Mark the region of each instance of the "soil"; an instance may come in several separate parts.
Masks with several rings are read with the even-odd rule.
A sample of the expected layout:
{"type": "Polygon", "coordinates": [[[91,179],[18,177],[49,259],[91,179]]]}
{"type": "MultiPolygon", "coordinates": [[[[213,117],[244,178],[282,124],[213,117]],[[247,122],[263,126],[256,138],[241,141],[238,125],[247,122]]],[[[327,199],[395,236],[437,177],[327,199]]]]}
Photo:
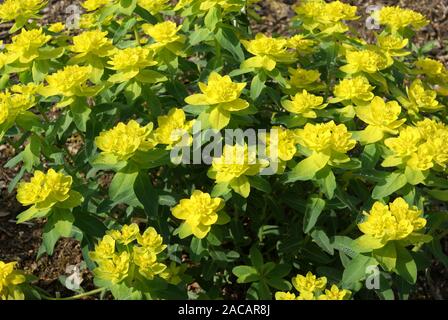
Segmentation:
{"type": "MultiPolygon", "coordinates": [[[[15,216],[24,209],[15,200],[15,192],[9,193],[7,189],[10,182],[19,171],[20,167],[4,168],[5,164],[21,150],[15,150],[10,144],[0,144],[0,260],[7,261],[18,261],[19,267],[39,278],[38,285],[53,295],[68,296],[74,295],[60,283],[59,277],[65,275],[67,266],[79,264],[82,260],[80,245],[76,240],[64,238],[57,243],[54,254],[50,257],[45,255],[36,261],[37,253],[42,241],[42,228],[45,221],[38,221],[17,225],[15,221],[15,216]]],[[[432,24],[417,34],[417,43],[421,44],[434,39],[436,48],[430,54],[448,64],[448,53],[446,45],[448,41],[448,0],[411,0],[389,1],[363,0],[349,2],[360,7],[359,11],[363,16],[355,25],[361,30],[366,30],[364,24],[367,17],[367,9],[370,5],[391,4],[418,10],[431,19],[432,24]]],[[[288,18],[293,15],[292,5],[294,1],[261,0],[256,11],[262,19],[257,22],[253,21],[254,31],[277,35],[286,35],[288,31],[288,18]]],[[[448,269],[435,260],[425,273],[420,274],[416,292],[410,297],[417,299],[448,299],[448,269]]],[[[44,20],[51,22],[63,21],[67,14],[64,9],[71,4],[80,2],[77,0],[51,0],[49,6],[44,12],[44,20]]],[[[82,287],[86,290],[93,290],[92,274],[84,270],[82,287]]],[[[79,139],[75,137],[67,146],[71,154],[77,154],[79,139]]],[[[0,39],[6,39],[10,36],[6,33],[10,26],[3,24],[0,28],[0,39]]],[[[448,238],[442,241],[444,250],[448,255],[448,238]]],[[[363,31],[366,38],[371,40],[372,32],[363,31]]]]}

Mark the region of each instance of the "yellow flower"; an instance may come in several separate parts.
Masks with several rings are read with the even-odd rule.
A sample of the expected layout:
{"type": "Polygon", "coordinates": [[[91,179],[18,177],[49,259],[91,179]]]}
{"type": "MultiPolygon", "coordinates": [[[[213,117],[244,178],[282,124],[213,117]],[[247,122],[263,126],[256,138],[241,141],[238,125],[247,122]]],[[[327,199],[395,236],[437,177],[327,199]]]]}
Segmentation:
{"type": "Polygon", "coordinates": [[[402,50],[408,45],[409,41],[410,40],[406,39],[405,39],[398,35],[379,35],[377,38],[377,42],[379,47],[384,50],[391,56],[405,56],[410,54],[410,52],[408,51],[402,50]]]}
{"type": "Polygon", "coordinates": [[[6,122],[10,122],[11,123],[15,121],[16,117],[33,107],[36,103],[35,94],[35,90],[37,87],[37,85],[31,84],[29,85],[16,85],[10,88],[12,92],[8,91],[2,92],[0,94],[0,125],[6,122]]]}
{"type": "Polygon", "coordinates": [[[158,51],[165,48],[177,55],[182,55],[182,49],[184,45],[185,40],[185,36],[176,34],[181,28],[183,26],[177,26],[175,22],[169,21],[164,22],[154,25],[146,24],[142,26],[144,32],[150,36],[155,40],[155,43],[151,44],[150,48],[156,51],[158,51]]]}
{"type": "Polygon", "coordinates": [[[209,233],[211,226],[218,221],[218,212],[224,208],[224,200],[220,198],[212,198],[208,193],[204,193],[198,190],[195,190],[189,199],[182,199],[177,206],[171,209],[173,216],[177,218],[186,221],[180,226],[179,233],[181,238],[185,238],[191,234],[200,239],[204,238],[209,233]]]}
{"type": "Polygon", "coordinates": [[[437,96],[437,92],[433,90],[426,90],[421,80],[417,79],[407,88],[407,92],[409,100],[409,103],[405,103],[404,106],[408,108],[412,113],[418,113],[420,110],[428,112],[432,112],[440,110],[443,106],[436,100],[437,96]]]}
{"type": "Polygon", "coordinates": [[[297,147],[298,139],[295,131],[287,129],[277,126],[273,126],[270,131],[277,130],[277,140],[275,144],[271,139],[272,135],[267,133],[267,142],[266,146],[267,150],[267,155],[272,158],[272,148],[275,148],[278,158],[282,161],[288,161],[293,158],[297,151],[297,147]]]}
{"type": "Polygon", "coordinates": [[[390,149],[398,156],[403,158],[409,156],[413,153],[417,151],[418,146],[422,138],[419,130],[413,127],[408,126],[401,129],[398,137],[394,138],[390,138],[385,140],[385,145],[390,149]]]}
{"type": "Polygon", "coordinates": [[[87,61],[89,57],[105,57],[111,55],[115,49],[112,43],[112,40],[107,38],[107,32],[105,31],[103,32],[99,30],[94,30],[90,31],[86,31],[78,35],[73,37],[73,44],[70,48],[71,51],[77,53],[75,59],[82,61],[87,61]]]}
{"type": "Polygon", "coordinates": [[[26,21],[32,18],[38,18],[37,14],[42,8],[46,6],[47,1],[43,0],[5,0],[0,6],[0,21],[3,23],[9,21],[15,20],[20,21],[26,21]]]}
{"type": "Polygon", "coordinates": [[[249,107],[249,102],[239,98],[243,89],[246,85],[246,83],[234,83],[228,75],[222,76],[215,72],[212,72],[209,77],[207,84],[200,82],[199,85],[202,94],[195,94],[191,95],[185,99],[185,102],[191,105],[196,105],[211,106],[209,121],[212,127],[213,128],[219,130],[227,126],[230,121],[231,112],[243,110],[249,107]]]}
{"type": "Polygon", "coordinates": [[[200,2],[200,10],[204,11],[208,11],[214,7],[218,6],[224,11],[238,11],[242,9],[245,4],[244,1],[238,0],[203,0],[201,1],[200,2]]]}
{"type": "MultiPolygon", "coordinates": [[[[157,118],[159,127],[154,131],[153,135],[154,139],[158,144],[162,144],[167,145],[167,148],[170,149],[175,145],[182,141],[185,134],[189,134],[193,126],[194,120],[190,121],[186,121],[186,117],[184,111],[181,109],[174,108],[169,111],[168,115],[160,116],[157,118]]],[[[188,142],[191,143],[191,137],[189,136],[188,142]]]]}
{"type": "MultiPolygon", "coordinates": [[[[72,177],[56,171],[50,168],[47,173],[37,170],[35,171],[34,175],[29,182],[20,182],[17,189],[17,200],[25,206],[33,205],[38,209],[46,209],[68,200],[70,197],[81,196],[76,192],[71,190],[72,181],[72,177]]],[[[80,200],[78,203],[72,206],[76,206],[80,204],[80,200]]]]}
{"type": "Polygon", "coordinates": [[[225,144],[221,157],[217,158],[213,158],[212,165],[208,173],[209,177],[215,180],[216,183],[226,183],[237,193],[246,198],[249,196],[250,190],[250,184],[247,176],[252,176],[258,174],[262,168],[267,164],[256,159],[256,152],[249,149],[247,145],[242,146],[237,144],[235,145],[229,145],[225,144]]]}
{"type": "Polygon", "coordinates": [[[158,254],[164,250],[167,246],[163,244],[163,239],[157,232],[154,228],[150,227],[146,229],[142,235],[138,234],[137,237],[137,242],[143,247],[155,253],[156,254],[158,254]]]}
{"type": "Polygon", "coordinates": [[[103,260],[109,259],[113,258],[113,257],[115,253],[115,240],[113,237],[109,235],[105,235],[100,242],[96,245],[95,246],[95,250],[89,254],[90,258],[95,261],[100,262],[103,260]]]}
{"type": "Polygon", "coordinates": [[[298,300],[305,301],[316,300],[316,298],[313,292],[304,291],[300,293],[300,295],[295,299],[298,300]]]}
{"type": "Polygon", "coordinates": [[[276,292],[275,295],[275,300],[296,300],[296,295],[294,293],[286,292],[276,292]]]}
{"type": "Polygon", "coordinates": [[[311,30],[318,29],[323,32],[328,34],[335,33],[342,33],[347,31],[348,27],[343,22],[343,20],[355,20],[359,18],[356,14],[357,7],[346,4],[340,1],[335,1],[328,3],[322,0],[307,0],[301,2],[301,4],[294,9],[298,17],[303,23],[304,29],[311,30]]]}
{"type": "Polygon", "coordinates": [[[149,249],[145,247],[133,247],[133,260],[135,264],[139,267],[139,273],[143,275],[146,279],[150,280],[154,279],[155,276],[160,274],[164,272],[167,267],[165,264],[157,262],[157,257],[156,253],[149,249]]]}
{"type": "Polygon", "coordinates": [[[290,77],[289,84],[293,87],[300,89],[304,88],[311,89],[317,85],[320,81],[321,73],[317,70],[308,70],[300,68],[294,69],[288,67],[289,74],[290,72],[290,77]]]}
{"type": "Polygon", "coordinates": [[[155,15],[169,8],[169,0],[138,0],[137,3],[139,6],[143,8],[149,12],[153,15],[155,15]]]}
{"type": "Polygon", "coordinates": [[[81,2],[82,7],[88,11],[88,12],[97,10],[107,5],[111,4],[116,1],[114,0],[85,0],[82,4],[81,2]]]}
{"type": "Polygon", "coordinates": [[[293,278],[292,281],[293,286],[295,287],[298,292],[302,293],[306,292],[313,293],[316,291],[319,291],[324,290],[327,282],[327,277],[320,277],[318,278],[310,272],[309,272],[305,275],[307,276],[300,275],[300,274],[293,278]]]}
{"type": "Polygon", "coordinates": [[[350,298],[351,294],[352,293],[348,290],[344,289],[340,290],[337,286],[333,284],[330,290],[326,289],[325,290],[325,294],[323,294],[318,297],[318,300],[346,300],[350,298]]]}
{"type": "Polygon", "coordinates": [[[393,61],[391,57],[384,54],[377,50],[366,49],[359,51],[346,51],[346,56],[347,64],[339,69],[348,74],[353,74],[361,72],[371,73],[375,73],[382,70],[387,68],[393,64],[393,61]]]}
{"type": "Polygon", "coordinates": [[[331,164],[332,160],[336,163],[346,162],[350,160],[345,154],[356,146],[356,141],[351,138],[352,134],[347,131],[347,127],[343,124],[336,125],[333,120],[329,122],[320,124],[313,124],[307,123],[303,129],[298,130],[298,136],[301,145],[316,153],[320,153],[326,155],[331,164]]]}
{"type": "Polygon", "coordinates": [[[42,33],[42,29],[33,29],[28,31],[24,29],[22,29],[20,34],[12,37],[12,43],[5,46],[8,53],[9,63],[17,60],[21,63],[25,64],[29,63],[39,57],[39,49],[45,45],[51,38],[51,36],[47,36],[42,33]]]}
{"type": "Polygon", "coordinates": [[[429,22],[423,15],[419,13],[409,9],[403,9],[397,6],[385,6],[373,15],[378,18],[378,20],[381,25],[385,25],[392,29],[393,31],[397,31],[403,28],[410,27],[414,29],[418,29],[422,28],[428,24],[429,22]]]}
{"type": "Polygon", "coordinates": [[[103,131],[95,140],[96,145],[105,153],[114,155],[120,160],[126,160],[133,156],[138,150],[143,151],[147,151],[153,148],[156,144],[148,138],[154,125],[151,123],[143,127],[138,124],[135,120],[131,120],[126,124],[120,122],[113,128],[107,131],[103,131]]]}
{"type": "Polygon", "coordinates": [[[133,223],[129,225],[125,225],[120,229],[122,230],[112,230],[107,232],[114,240],[124,245],[127,245],[135,241],[140,234],[139,228],[137,224],[133,223]]]}
{"type": "Polygon", "coordinates": [[[362,76],[358,76],[353,78],[347,78],[340,81],[338,85],[335,86],[334,91],[335,98],[330,101],[333,103],[344,101],[351,101],[358,105],[366,104],[374,98],[372,91],[374,87],[370,85],[368,79],[362,76]]]}
{"type": "Polygon", "coordinates": [[[407,119],[398,119],[401,112],[401,106],[395,101],[390,101],[386,103],[381,97],[375,97],[369,105],[355,107],[356,115],[360,119],[369,125],[360,134],[361,143],[366,144],[373,143],[382,140],[385,134],[398,134],[398,129],[407,119]]]}
{"type": "Polygon", "coordinates": [[[420,216],[422,212],[415,207],[410,207],[403,198],[398,198],[388,205],[383,204],[380,202],[375,202],[369,213],[363,212],[366,217],[364,222],[358,224],[358,228],[365,234],[356,240],[358,244],[367,248],[370,245],[374,249],[382,248],[387,242],[395,240],[403,240],[415,232],[420,230],[426,226],[426,220],[420,216]]]}
{"type": "Polygon", "coordinates": [[[298,114],[306,118],[315,118],[318,116],[314,110],[319,110],[325,108],[328,104],[323,104],[323,97],[317,96],[309,93],[305,90],[303,90],[302,93],[298,93],[290,100],[286,100],[282,101],[282,106],[288,111],[295,114],[298,114]]]}
{"type": "Polygon", "coordinates": [[[443,64],[439,61],[429,58],[421,58],[416,62],[416,66],[422,73],[426,74],[429,78],[438,80],[441,79],[448,79],[448,71],[443,64]]]}
{"type": "Polygon", "coordinates": [[[92,66],[82,66],[74,65],[72,66],[66,66],[65,68],[47,76],[46,79],[48,86],[44,87],[39,90],[39,93],[46,97],[50,96],[61,95],[69,99],[57,105],[59,108],[67,105],[74,101],[74,97],[78,97],[93,96],[101,90],[101,87],[97,86],[90,86],[87,84],[92,72],[92,66]]]}
{"type": "Polygon", "coordinates": [[[241,42],[248,51],[255,56],[244,61],[241,66],[241,69],[254,68],[262,68],[271,71],[275,68],[277,62],[282,63],[293,63],[295,60],[295,53],[288,51],[288,40],[281,38],[272,38],[260,33],[256,35],[255,40],[241,40],[241,42]]]}
{"type": "Polygon", "coordinates": [[[48,30],[55,33],[59,33],[63,31],[64,31],[65,27],[64,23],[58,22],[51,24],[48,28],[48,30]]]}
{"type": "Polygon", "coordinates": [[[21,284],[25,283],[26,279],[23,273],[19,271],[14,270],[15,266],[18,263],[14,262],[6,263],[0,260],[0,300],[24,300],[24,295],[20,287],[21,284]]]}
{"type": "MultiPolygon", "coordinates": [[[[140,74],[144,76],[145,72],[149,72],[149,70],[142,70],[148,67],[156,65],[157,63],[153,58],[153,51],[147,48],[139,47],[131,48],[133,47],[115,51],[109,62],[111,66],[110,68],[117,71],[117,73],[109,78],[109,82],[124,82],[136,77],[140,74]]],[[[142,78],[137,78],[138,80],[143,81],[144,77],[142,78]]],[[[152,73],[156,73],[153,70],[152,73]]],[[[154,74],[150,74],[151,77],[154,74]]]]}
{"type": "Polygon", "coordinates": [[[300,34],[296,35],[295,35],[287,40],[287,46],[295,50],[300,54],[308,54],[313,52],[316,45],[316,41],[309,39],[305,39],[305,35],[300,34]]]}
{"type": "Polygon", "coordinates": [[[129,252],[121,252],[123,253],[113,255],[112,258],[98,262],[98,267],[93,270],[95,276],[113,283],[118,283],[125,279],[128,276],[131,259],[129,252]]]}

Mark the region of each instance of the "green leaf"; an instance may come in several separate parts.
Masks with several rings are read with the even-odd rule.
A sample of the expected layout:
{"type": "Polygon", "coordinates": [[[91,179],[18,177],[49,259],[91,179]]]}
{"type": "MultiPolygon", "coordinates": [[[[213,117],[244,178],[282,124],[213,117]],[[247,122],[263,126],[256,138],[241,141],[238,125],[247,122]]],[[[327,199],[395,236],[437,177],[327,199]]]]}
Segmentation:
{"type": "Polygon", "coordinates": [[[22,223],[28,221],[35,218],[39,218],[47,216],[50,212],[51,210],[50,208],[46,209],[37,209],[33,206],[22,212],[16,217],[18,225],[20,223],[22,223]]]}
{"type": "Polygon", "coordinates": [[[325,207],[325,201],[317,196],[318,195],[312,195],[307,202],[305,213],[303,220],[303,229],[304,233],[308,233],[312,230],[325,207]]]}
{"type": "Polygon", "coordinates": [[[28,172],[31,172],[33,168],[34,167],[40,164],[41,143],[38,137],[34,135],[32,136],[31,136],[29,144],[26,146],[24,151],[23,152],[23,160],[24,166],[28,172]]]}
{"type": "Polygon", "coordinates": [[[216,33],[215,38],[222,47],[223,48],[231,53],[234,58],[239,62],[243,62],[245,59],[244,53],[242,49],[241,44],[238,38],[235,34],[230,28],[222,26],[216,33]]]}
{"type": "Polygon", "coordinates": [[[261,192],[269,193],[272,191],[271,186],[268,180],[267,180],[262,177],[257,175],[258,176],[249,176],[248,178],[251,186],[258,190],[263,191],[261,192]]]}
{"type": "Polygon", "coordinates": [[[194,46],[198,44],[207,40],[210,40],[211,36],[211,34],[209,30],[205,28],[199,28],[190,33],[189,38],[189,42],[191,46],[194,46]]]}
{"type": "Polygon", "coordinates": [[[317,172],[322,169],[326,166],[330,157],[327,155],[320,153],[315,153],[300,162],[296,166],[293,170],[287,173],[286,182],[304,181],[313,179],[317,172]]]}
{"type": "Polygon", "coordinates": [[[115,299],[120,300],[141,300],[143,297],[141,292],[133,287],[129,286],[124,282],[116,284],[115,284],[110,287],[111,292],[115,299]]]}
{"type": "Polygon", "coordinates": [[[45,247],[45,251],[50,255],[54,254],[53,253],[54,247],[57,241],[62,237],[69,237],[71,233],[74,220],[74,216],[69,210],[61,209],[53,209],[52,213],[48,219],[43,231],[43,246],[45,247]]]}
{"type": "Polygon", "coordinates": [[[349,262],[343,273],[342,280],[342,286],[350,286],[354,285],[358,282],[366,277],[366,271],[369,266],[377,266],[378,264],[374,258],[370,257],[360,254],[359,254],[349,262]]]}
{"type": "Polygon", "coordinates": [[[417,185],[424,182],[425,178],[426,180],[427,173],[424,172],[419,170],[414,170],[407,166],[405,170],[405,175],[408,183],[412,185],[417,185]]]}
{"type": "Polygon", "coordinates": [[[386,197],[390,195],[404,187],[407,183],[407,179],[405,175],[399,172],[393,172],[387,175],[385,179],[374,188],[372,194],[372,198],[378,200],[386,197]]]}
{"type": "Polygon", "coordinates": [[[71,107],[71,111],[73,118],[73,120],[76,126],[80,131],[85,132],[86,130],[86,125],[90,115],[91,111],[89,107],[86,102],[79,99],[80,100],[75,100],[71,107]]]}
{"type": "Polygon", "coordinates": [[[159,197],[157,190],[155,190],[147,173],[141,171],[135,180],[134,185],[134,191],[139,201],[142,205],[144,209],[147,216],[150,217],[156,217],[158,213],[159,197]]]}
{"type": "Polygon", "coordinates": [[[334,196],[334,193],[337,187],[336,180],[336,179],[330,167],[327,167],[320,171],[316,174],[316,178],[320,188],[321,188],[322,192],[324,192],[327,198],[331,200],[334,196]]]}
{"type": "Polygon", "coordinates": [[[311,236],[314,241],[321,248],[326,252],[333,256],[334,253],[334,249],[330,242],[330,240],[325,231],[321,230],[314,230],[311,234],[311,236]]]}
{"type": "Polygon", "coordinates": [[[261,253],[255,245],[253,246],[252,246],[249,253],[249,257],[253,266],[258,270],[260,270],[262,267],[264,263],[262,254],[261,253]]]}
{"type": "Polygon", "coordinates": [[[116,44],[121,41],[122,38],[128,33],[131,28],[133,28],[137,21],[136,18],[130,18],[122,24],[121,25],[119,29],[114,33],[113,44],[116,44]]]}
{"type": "Polygon", "coordinates": [[[237,282],[238,283],[248,283],[259,280],[259,276],[257,271],[254,267],[250,266],[240,265],[242,266],[237,266],[232,269],[232,273],[236,276],[238,277],[237,282]]]}
{"type": "Polygon", "coordinates": [[[221,11],[219,6],[214,6],[208,11],[204,19],[204,23],[208,30],[213,32],[215,30],[216,26],[221,19],[221,11]]]}
{"type": "Polygon", "coordinates": [[[212,190],[211,195],[213,197],[217,197],[225,195],[230,192],[229,184],[226,181],[225,183],[221,183],[215,184],[212,190]]]}
{"type": "Polygon", "coordinates": [[[134,171],[131,169],[126,169],[126,168],[122,171],[116,173],[110,185],[109,190],[109,195],[111,200],[116,203],[125,203],[130,205],[134,205],[139,203],[136,197],[133,186],[138,175],[138,171],[134,171]]]}
{"type": "Polygon", "coordinates": [[[259,74],[258,74],[254,76],[251,82],[250,91],[250,95],[251,99],[255,101],[258,98],[265,87],[265,80],[263,80],[261,79],[259,74]]]}
{"type": "Polygon", "coordinates": [[[388,271],[392,271],[395,267],[397,259],[397,254],[394,241],[390,241],[383,247],[379,249],[373,250],[373,254],[375,258],[381,265],[384,269],[388,271]]]}
{"type": "Polygon", "coordinates": [[[401,246],[397,245],[396,247],[397,259],[396,265],[395,272],[406,281],[411,284],[415,284],[417,277],[417,267],[415,262],[411,254],[407,250],[407,249],[401,246]]]}

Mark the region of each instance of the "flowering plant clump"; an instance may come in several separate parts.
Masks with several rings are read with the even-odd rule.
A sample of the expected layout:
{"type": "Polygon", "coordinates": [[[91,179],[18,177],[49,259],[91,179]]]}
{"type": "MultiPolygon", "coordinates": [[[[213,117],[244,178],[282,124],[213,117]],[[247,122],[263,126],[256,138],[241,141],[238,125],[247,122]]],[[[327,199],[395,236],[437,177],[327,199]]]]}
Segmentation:
{"type": "MultiPolygon", "coordinates": [[[[373,40],[363,40],[350,22],[361,19],[357,7],[340,1],[308,0],[298,2],[286,36],[255,33],[248,27],[256,1],[186,0],[84,0],[81,5],[84,12],[76,29],[61,21],[46,26],[40,19],[46,0],[7,0],[0,4],[0,22],[11,22],[10,36],[0,54],[0,140],[19,151],[5,166],[20,168],[8,187],[23,207],[16,220],[20,224],[37,218],[44,224],[40,254],[52,254],[60,237],[72,237],[80,242],[84,261],[94,277],[94,291],[76,291],[75,298],[101,293],[97,298],[134,299],[228,299],[236,293],[240,299],[311,300],[406,299],[413,291],[418,278],[433,259],[448,267],[448,259],[440,245],[448,227],[448,213],[443,202],[448,201],[448,117],[448,68],[428,55],[431,45],[417,46],[412,37],[430,22],[419,12],[386,5],[372,14],[379,27],[373,40]],[[80,138],[79,148],[69,148],[73,137],[80,138]]],[[[0,261],[0,299],[51,298],[11,261],[0,261]]]]}

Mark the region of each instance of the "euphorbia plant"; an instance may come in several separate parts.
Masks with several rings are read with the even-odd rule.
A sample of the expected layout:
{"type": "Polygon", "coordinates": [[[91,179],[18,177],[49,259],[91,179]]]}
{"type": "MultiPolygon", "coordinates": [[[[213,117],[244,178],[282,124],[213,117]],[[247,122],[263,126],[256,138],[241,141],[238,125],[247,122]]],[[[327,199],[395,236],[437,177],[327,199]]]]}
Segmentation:
{"type": "MultiPolygon", "coordinates": [[[[46,222],[39,254],[52,254],[59,237],[73,237],[80,241],[84,260],[94,276],[95,291],[79,292],[73,298],[110,291],[116,299],[227,298],[225,287],[237,288],[241,299],[391,299],[408,297],[419,273],[433,258],[448,266],[439,241],[446,233],[448,213],[440,203],[448,199],[447,168],[447,136],[448,71],[442,63],[425,55],[426,49],[413,44],[413,35],[430,22],[421,14],[411,10],[385,6],[373,14],[381,28],[372,44],[361,39],[349,22],[360,19],[356,7],[339,1],[307,0],[296,5],[288,36],[256,34],[248,27],[256,1],[181,0],[174,5],[167,0],[88,0],[81,3],[86,13],[80,17],[80,30],[66,30],[62,24],[44,25],[38,18],[45,1],[15,0],[0,4],[0,20],[14,22],[10,40],[0,54],[0,139],[15,146],[19,153],[5,165],[22,167],[8,187],[26,209],[17,216],[18,224],[35,218],[46,222]],[[80,150],[73,154],[66,145],[73,135],[82,139],[80,150]],[[365,285],[372,272],[381,279],[379,288],[365,285]],[[201,288],[196,293],[188,292],[188,284],[194,283],[201,288]]],[[[0,263],[0,299],[32,297],[51,299],[42,289],[33,289],[14,263],[0,263]]]]}

